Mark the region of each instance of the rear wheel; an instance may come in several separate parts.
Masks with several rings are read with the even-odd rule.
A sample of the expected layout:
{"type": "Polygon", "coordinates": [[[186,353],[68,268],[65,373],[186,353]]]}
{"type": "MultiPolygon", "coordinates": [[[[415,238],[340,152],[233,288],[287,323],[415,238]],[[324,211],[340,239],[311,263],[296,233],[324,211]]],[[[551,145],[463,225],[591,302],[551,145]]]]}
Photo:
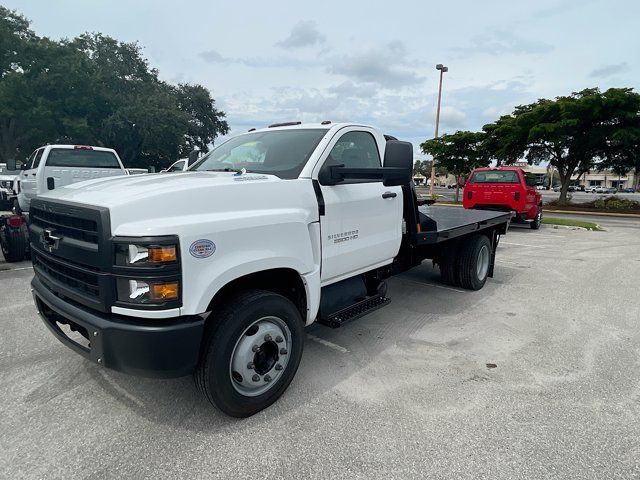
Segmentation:
{"type": "Polygon", "coordinates": [[[530,224],[531,229],[532,229],[536,230],[540,228],[542,217],[542,208],[543,207],[539,206],[537,208],[536,215],[533,220],[530,224]]]}
{"type": "Polygon", "coordinates": [[[200,362],[194,375],[197,386],[210,402],[226,414],[235,417],[248,417],[264,409],[276,401],[288,387],[297,371],[302,354],[304,338],[303,320],[296,306],[285,297],[267,291],[254,290],[245,292],[234,297],[209,318],[210,328],[207,332],[200,362]]]}
{"type": "Polygon", "coordinates": [[[25,260],[27,252],[27,232],[26,225],[22,224],[19,228],[4,226],[4,231],[0,236],[0,247],[7,262],[17,262],[25,260]]]}
{"type": "Polygon", "coordinates": [[[467,239],[461,246],[458,257],[458,265],[457,263],[459,285],[466,289],[477,290],[481,289],[484,285],[488,276],[490,266],[492,249],[490,240],[485,235],[475,234],[467,239]]]}

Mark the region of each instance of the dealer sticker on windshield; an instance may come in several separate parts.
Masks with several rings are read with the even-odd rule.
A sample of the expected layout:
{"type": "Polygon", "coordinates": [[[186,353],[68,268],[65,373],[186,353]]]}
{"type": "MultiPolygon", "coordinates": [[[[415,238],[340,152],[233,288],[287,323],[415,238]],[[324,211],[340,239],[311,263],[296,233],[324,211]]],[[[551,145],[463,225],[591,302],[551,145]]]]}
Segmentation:
{"type": "Polygon", "coordinates": [[[212,256],[216,249],[215,243],[210,240],[206,239],[200,239],[193,242],[189,248],[189,251],[192,256],[196,258],[206,258],[212,256]]]}

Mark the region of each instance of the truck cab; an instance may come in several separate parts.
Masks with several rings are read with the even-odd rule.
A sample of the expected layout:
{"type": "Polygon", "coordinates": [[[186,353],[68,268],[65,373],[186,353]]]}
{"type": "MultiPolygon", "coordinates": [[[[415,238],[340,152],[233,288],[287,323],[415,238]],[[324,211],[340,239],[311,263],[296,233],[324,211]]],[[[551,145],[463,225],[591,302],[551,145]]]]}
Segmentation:
{"type": "Polygon", "coordinates": [[[230,416],[247,417],[267,407],[285,391],[298,368],[305,338],[304,327],[316,321],[334,328],[388,304],[386,279],[414,267],[428,259],[439,265],[444,282],[478,291],[492,275],[498,237],[507,231],[510,214],[419,206],[412,181],[413,145],[385,135],[373,127],[357,124],[294,124],[272,125],[233,137],[209,152],[185,172],[100,179],[55,189],[32,201],[29,230],[35,276],[32,283],[36,305],[45,325],[67,346],[97,364],[136,375],[166,377],[193,374],[197,386],[211,403],[230,416]]]}
{"type": "Polygon", "coordinates": [[[510,211],[514,213],[513,222],[528,223],[532,229],[539,229],[542,218],[542,197],[536,188],[536,179],[532,176],[528,176],[520,167],[494,167],[480,168],[473,170],[464,188],[463,195],[463,208],[468,209],[478,209],[502,211],[510,211]]]}
{"type": "Polygon", "coordinates": [[[29,212],[31,200],[44,193],[70,184],[92,179],[123,175],[128,175],[123,165],[115,150],[101,147],[77,145],[48,145],[36,149],[27,159],[20,174],[19,183],[19,191],[17,197],[20,210],[24,212],[29,212]]]}

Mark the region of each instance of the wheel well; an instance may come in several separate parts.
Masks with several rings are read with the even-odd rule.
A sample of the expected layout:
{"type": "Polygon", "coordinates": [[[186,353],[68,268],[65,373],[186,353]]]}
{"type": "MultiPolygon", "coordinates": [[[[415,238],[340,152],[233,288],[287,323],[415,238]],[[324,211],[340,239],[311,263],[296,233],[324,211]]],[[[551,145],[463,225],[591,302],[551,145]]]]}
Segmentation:
{"type": "Polygon", "coordinates": [[[254,289],[264,290],[279,294],[292,301],[299,311],[304,323],[307,315],[307,303],[305,287],[301,277],[297,271],[287,268],[276,268],[253,273],[236,279],[228,283],[217,292],[211,301],[207,311],[215,311],[224,300],[242,291],[254,289]]]}

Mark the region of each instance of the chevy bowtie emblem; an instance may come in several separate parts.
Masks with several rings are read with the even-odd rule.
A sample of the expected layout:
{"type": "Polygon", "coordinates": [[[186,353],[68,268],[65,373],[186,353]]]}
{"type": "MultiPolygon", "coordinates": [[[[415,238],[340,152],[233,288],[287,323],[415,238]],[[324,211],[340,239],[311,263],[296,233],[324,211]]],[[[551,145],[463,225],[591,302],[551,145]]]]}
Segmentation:
{"type": "Polygon", "coordinates": [[[60,237],[54,235],[54,230],[47,228],[42,231],[40,239],[44,249],[51,253],[53,250],[58,248],[59,244],[60,237]]]}

